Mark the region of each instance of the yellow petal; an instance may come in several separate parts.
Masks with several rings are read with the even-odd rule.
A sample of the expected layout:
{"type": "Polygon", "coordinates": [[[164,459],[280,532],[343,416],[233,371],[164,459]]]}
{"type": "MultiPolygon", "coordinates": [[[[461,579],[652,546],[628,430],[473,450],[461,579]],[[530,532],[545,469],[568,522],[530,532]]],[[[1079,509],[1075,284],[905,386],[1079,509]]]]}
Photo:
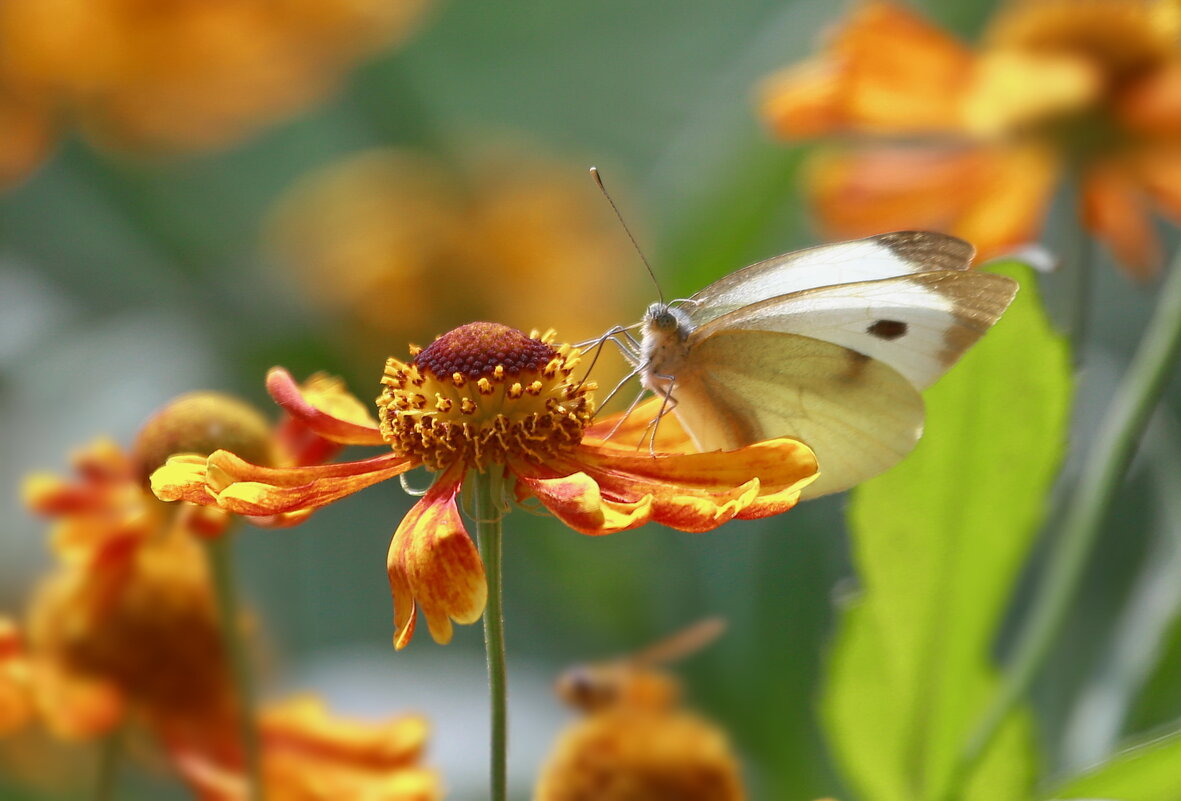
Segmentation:
{"type": "Polygon", "coordinates": [[[413,632],[416,609],[422,609],[433,639],[442,644],[450,641],[452,630],[451,621],[466,624],[475,622],[482,615],[487,597],[487,586],[481,558],[463,525],[455,502],[462,480],[464,466],[459,464],[441,475],[427,492],[402,520],[391,541],[387,558],[387,567],[395,609],[395,647],[399,649],[407,645],[413,632]]]}

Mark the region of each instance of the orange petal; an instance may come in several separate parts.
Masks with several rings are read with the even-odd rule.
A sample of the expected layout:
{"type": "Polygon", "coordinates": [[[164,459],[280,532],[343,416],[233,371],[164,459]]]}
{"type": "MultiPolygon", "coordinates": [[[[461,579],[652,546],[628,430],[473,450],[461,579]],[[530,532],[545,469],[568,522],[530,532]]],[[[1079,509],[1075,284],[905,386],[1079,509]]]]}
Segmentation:
{"type": "Polygon", "coordinates": [[[427,492],[402,520],[392,539],[387,558],[387,567],[395,609],[395,648],[400,649],[408,644],[413,634],[416,608],[421,607],[433,639],[442,644],[449,642],[452,634],[451,621],[466,624],[476,622],[483,612],[487,596],[487,586],[481,557],[463,525],[455,499],[462,482],[464,465],[458,464],[443,473],[427,492]]]}
{"type": "Polygon", "coordinates": [[[1158,207],[1161,213],[1176,224],[1181,224],[1181,145],[1161,145],[1155,147],[1147,148],[1137,155],[1136,165],[1137,177],[1141,185],[1158,207]]]}
{"type": "Polygon", "coordinates": [[[857,149],[832,149],[815,154],[806,179],[811,202],[826,234],[835,238],[861,237],[892,230],[919,228],[955,234],[976,244],[978,260],[987,259],[1036,240],[1053,186],[1056,170],[1044,151],[1021,148],[989,147],[880,147],[857,149]]]}
{"type": "Polygon", "coordinates": [[[968,203],[953,223],[949,232],[977,245],[977,261],[1001,255],[1038,240],[1053,194],[1059,171],[1056,162],[1048,151],[1035,147],[998,147],[983,151],[979,157],[975,190],[967,199],[968,203]]]}
{"type": "Polygon", "coordinates": [[[835,60],[821,57],[809,60],[769,76],[760,87],[760,115],[775,135],[785,139],[802,139],[819,137],[840,131],[846,120],[841,103],[841,68],[835,60]]]}
{"type": "Polygon", "coordinates": [[[1092,168],[1083,177],[1081,213],[1085,227],[1098,239],[1104,242],[1111,250],[1118,263],[1135,279],[1145,281],[1157,275],[1161,268],[1163,257],[1161,246],[1154,227],[1146,193],[1137,183],[1131,171],[1120,165],[1110,164],[1092,168]]]}
{"type": "Polygon", "coordinates": [[[376,424],[368,415],[357,411],[361,406],[360,402],[323,376],[314,376],[303,389],[284,368],[274,367],[268,373],[266,381],[268,391],[279,406],[314,433],[333,442],[349,445],[382,445],[384,441],[376,424]]]}
{"type": "Polygon", "coordinates": [[[301,695],[267,707],[261,716],[260,731],[264,748],[270,753],[281,751],[313,761],[325,761],[341,767],[347,765],[368,770],[389,770],[414,764],[422,755],[428,734],[428,725],[424,719],[413,715],[394,717],[381,722],[362,722],[331,716],[320,699],[310,695],[301,695]]]}
{"type": "Polygon", "coordinates": [[[0,737],[20,729],[31,719],[33,708],[30,669],[25,655],[22,639],[14,622],[9,618],[0,616],[0,737]]]}
{"type": "Polygon", "coordinates": [[[25,504],[29,509],[42,515],[53,516],[76,513],[93,507],[98,497],[98,488],[88,484],[72,484],[50,473],[35,473],[25,477],[22,488],[22,496],[25,504]]]}
{"type": "Polygon", "coordinates": [[[648,494],[653,498],[652,519],[680,530],[705,532],[743,513],[761,498],[765,499],[758,516],[788,510],[798,499],[799,492],[818,475],[815,456],[809,448],[795,440],[781,438],[755,444],[735,451],[651,457],[647,454],[626,454],[588,446],[579,450],[583,468],[599,485],[607,497],[625,499],[648,494]]]}
{"type": "Polygon", "coordinates": [[[881,0],[870,0],[858,4],[845,22],[836,30],[819,58],[809,64],[770,77],[763,93],[763,114],[775,131],[786,137],[845,131],[885,134],[899,134],[956,130],[959,122],[958,107],[972,66],[972,55],[962,44],[903,5],[881,0]]]}
{"type": "Polygon", "coordinates": [[[413,458],[390,453],[360,461],[287,468],[270,468],[251,464],[226,451],[217,451],[208,458],[205,481],[221,509],[249,516],[266,516],[304,511],[321,507],[360,490],[407,471],[417,465],[413,458]]]}
{"type": "Polygon", "coordinates": [[[216,505],[216,499],[206,486],[207,458],[196,454],[180,454],[169,457],[165,464],[152,473],[150,480],[152,492],[160,499],[166,501],[182,501],[203,505],[216,505]]]}
{"type": "Polygon", "coordinates": [[[608,500],[603,497],[597,482],[585,473],[577,472],[562,476],[550,477],[514,469],[519,482],[562,522],[576,531],[590,535],[604,535],[638,527],[652,519],[652,499],[650,495],[643,495],[629,501],[608,500]]]}
{"type": "Polygon", "coordinates": [[[1172,137],[1181,136],[1181,58],[1175,58],[1162,67],[1153,71],[1125,91],[1118,100],[1117,112],[1123,124],[1129,129],[1140,134],[1159,137],[1172,137]]]}
{"type": "Polygon", "coordinates": [[[766,498],[758,516],[788,509],[798,499],[799,491],[813,480],[818,471],[812,450],[794,440],[777,439],[734,451],[676,455],[652,455],[584,444],[577,452],[578,461],[565,466],[569,474],[554,474],[556,466],[513,465],[514,473],[542,503],[567,524],[582,533],[603,534],[632,528],[651,520],[685,531],[710,531],[747,510],[761,497],[766,498]]]}
{"type": "Polygon", "coordinates": [[[640,404],[625,418],[622,412],[598,421],[584,431],[583,443],[617,448],[624,450],[651,449],[660,453],[688,453],[697,452],[693,442],[674,414],[665,414],[656,429],[656,437],[652,441],[650,423],[657,417],[664,402],[661,397],[654,397],[640,404]]]}
{"type": "Polygon", "coordinates": [[[124,695],[112,684],[99,679],[72,674],[56,663],[38,659],[32,666],[33,687],[37,705],[42,717],[54,734],[68,740],[89,739],[109,732],[123,720],[126,712],[124,695]]]}

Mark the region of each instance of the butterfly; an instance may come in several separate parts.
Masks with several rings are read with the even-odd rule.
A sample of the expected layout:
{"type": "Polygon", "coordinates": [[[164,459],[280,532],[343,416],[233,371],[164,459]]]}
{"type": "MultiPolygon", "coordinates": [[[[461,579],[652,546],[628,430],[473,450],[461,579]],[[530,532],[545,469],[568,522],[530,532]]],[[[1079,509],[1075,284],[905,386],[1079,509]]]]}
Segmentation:
{"type": "Polygon", "coordinates": [[[787,253],[740,269],[681,301],[653,303],[642,317],[639,340],[628,334],[616,339],[646,389],[665,399],[659,417],[670,409],[700,450],[734,449],[762,440],[788,436],[803,441],[815,451],[821,474],[802,494],[806,498],[842,491],[888,469],[911,451],[923,432],[924,404],[920,392],[941,377],[999,318],[1017,293],[1017,282],[1008,277],[970,270],[974,246],[953,236],[925,231],[899,231],[787,253]]]}

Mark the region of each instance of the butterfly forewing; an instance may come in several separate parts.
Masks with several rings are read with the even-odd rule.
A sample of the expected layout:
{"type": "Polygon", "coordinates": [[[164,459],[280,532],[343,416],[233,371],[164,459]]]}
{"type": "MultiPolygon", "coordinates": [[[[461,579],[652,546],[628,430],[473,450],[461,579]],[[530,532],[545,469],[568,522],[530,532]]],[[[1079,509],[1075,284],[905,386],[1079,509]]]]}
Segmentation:
{"type": "Polygon", "coordinates": [[[958,358],[994,324],[1015,295],[1017,283],[1007,277],[981,272],[937,271],[871,281],[809,289],[764,300],[717,317],[694,331],[690,341],[705,341],[717,332],[732,330],[759,330],[798,334],[833,343],[886,363],[907,378],[917,389],[924,389],[941,376],[958,358]]]}
{"type": "Polygon", "coordinates": [[[785,254],[743,268],[711,284],[693,296],[684,307],[696,326],[741,307],[774,297],[814,288],[875,280],[940,270],[967,270],[975,251],[969,243],[952,236],[932,232],[902,231],[851,241],[819,246],[785,254]]]}
{"type": "Polygon", "coordinates": [[[674,412],[702,450],[731,449],[762,440],[789,435],[806,443],[815,451],[820,468],[820,477],[802,493],[805,498],[841,491],[889,468],[911,450],[922,432],[923,398],[906,378],[884,363],[835,344],[790,333],[759,331],[723,330],[694,343],[692,361],[677,376],[673,393],[678,403],[674,412]]]}

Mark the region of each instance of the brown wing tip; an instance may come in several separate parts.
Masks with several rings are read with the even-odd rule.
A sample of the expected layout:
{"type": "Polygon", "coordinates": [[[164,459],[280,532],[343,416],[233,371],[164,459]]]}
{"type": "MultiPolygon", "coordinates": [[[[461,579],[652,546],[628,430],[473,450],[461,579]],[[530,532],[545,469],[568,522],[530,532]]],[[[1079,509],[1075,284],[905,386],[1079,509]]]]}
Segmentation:
{"type": "Polygon", "coordinates": [[[930,270],[966,270],[970,266],[975,255],[975,247],[970,243],[952,235],[930,231],[896,231],[868,238],[874,242],[888,248],[901,258],[909,262],[919,262],[929,265],[930,270]]]}

